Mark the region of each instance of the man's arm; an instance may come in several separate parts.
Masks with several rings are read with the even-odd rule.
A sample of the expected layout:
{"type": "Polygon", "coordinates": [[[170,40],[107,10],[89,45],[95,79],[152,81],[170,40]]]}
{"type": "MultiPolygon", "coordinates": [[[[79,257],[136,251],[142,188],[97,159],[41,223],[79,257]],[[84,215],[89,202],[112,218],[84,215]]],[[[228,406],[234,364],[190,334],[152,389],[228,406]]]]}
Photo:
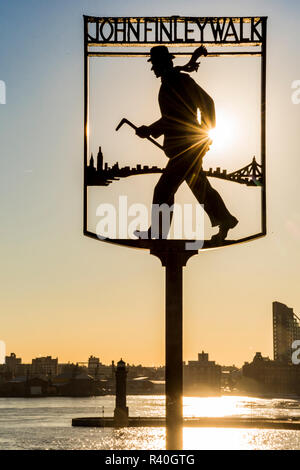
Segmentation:
{"type": "Polygon", "coordinates": [[[152,136],[155,138],[157,138],[164,134],[164,131],[163,118],[160,118],[160,119],[149,126],[151,136],[152,136]]]}
{"type": "Polygon", "coordinates": [[[149,126],[142,126],[137,129],[136,132],[137,135],[142,138],[146,138],[152,135],[155,139],[156,138],[160,137],[164,132],[163,125],[163,120],[162,118],[160,119],[149,126]]]}

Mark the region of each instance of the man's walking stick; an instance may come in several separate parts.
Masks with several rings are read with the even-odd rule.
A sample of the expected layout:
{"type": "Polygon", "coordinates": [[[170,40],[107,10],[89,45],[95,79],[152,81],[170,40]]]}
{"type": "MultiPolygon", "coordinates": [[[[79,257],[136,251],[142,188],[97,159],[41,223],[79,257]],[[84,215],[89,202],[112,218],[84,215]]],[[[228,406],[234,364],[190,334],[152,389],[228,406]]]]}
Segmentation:
{"type": "MultiPolygon", "coordinates": [[[[116,130],[117,132],[124,123],[126,123],[127,124],[134,129],[137,130],[138,127],[136,126],[131,122],[125,118],[123,118],[120,122],[116,128],[116,130]]],[[[153,143],[155,145],[162,150],[164,150],[163,146],[162,146],[156,141],[150,137],[146,137],[146,139],[153,143]]]]}

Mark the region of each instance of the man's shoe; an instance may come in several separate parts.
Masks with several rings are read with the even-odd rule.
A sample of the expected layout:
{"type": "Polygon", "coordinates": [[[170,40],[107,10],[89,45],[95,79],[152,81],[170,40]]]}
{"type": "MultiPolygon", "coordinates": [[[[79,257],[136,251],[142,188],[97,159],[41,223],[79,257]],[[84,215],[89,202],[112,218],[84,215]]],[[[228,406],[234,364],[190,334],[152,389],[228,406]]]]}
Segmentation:
{"type": "Polygon", "coordinates": [[[238,223],[238,221],[234,216],[230,216],[228,219],[219,225],[219,232],[211,237],[211,241],[214,242],[218,243],[222,242],[226,239],[229,230],[234,228],[238,223]]]}

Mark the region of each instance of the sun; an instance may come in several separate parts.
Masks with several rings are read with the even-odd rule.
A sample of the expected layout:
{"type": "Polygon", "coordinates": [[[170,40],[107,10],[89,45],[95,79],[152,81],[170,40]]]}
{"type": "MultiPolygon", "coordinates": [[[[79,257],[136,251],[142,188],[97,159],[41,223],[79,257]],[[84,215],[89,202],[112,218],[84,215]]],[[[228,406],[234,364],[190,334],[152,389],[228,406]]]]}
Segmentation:
{"type": "Polygon", "coordinates": [[[224,110],[220,110],[217,112],[216,123],[216,127],[210,130],[209,135],[212,141],[211,149],[218,150],[224,150],[227,146],[232,146],[233,142],[237,139],[238,131],[238,124],[235,118],[229,113],[224,110]]]}
{"type": "MultiPolygon", "coordinates": [[[[209,131],[209,136],[212,141],[210,148],[214,150],[223,150],[227,147],[231,147],[236,139],[237,141],[238,133],[238,123],[235,116],[226,110],[222,109],[218,109],[216,119],[216,127],[209,131]]],[[[197,111],[197,118],[199,123],[201,123],[201,113],[199,109],[197,111]]]]}

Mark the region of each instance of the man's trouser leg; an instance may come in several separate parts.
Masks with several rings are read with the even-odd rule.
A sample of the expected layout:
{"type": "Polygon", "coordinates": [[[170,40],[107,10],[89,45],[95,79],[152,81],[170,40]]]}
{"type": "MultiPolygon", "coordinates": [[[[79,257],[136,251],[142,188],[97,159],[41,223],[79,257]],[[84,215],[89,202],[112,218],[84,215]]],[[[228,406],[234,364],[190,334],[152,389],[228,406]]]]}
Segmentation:
{"type": "Polygon", "coordinates": [[[208,179],[202,169],[199,169],[198,173],[195,173],[195,171],[186,178],[186,181],[199,203],[203,204],[204,208],[210,219],[212,226],[216,226],[227,220],[231,215],[226,206],[222,198],[218,192],[211,185],[208,179]]]}
{"type": "Polygon", "coordinates": [[[174,204],[174,196],[180,186],[185,179],[188,172],[186,167],[186,163],[183,159],[175,158],[169,161],[154,190],[153,201],[151,227],[151,235],[155,237],[166,238],[170,229],[173,215],[173,210],[171,209],[174,204]],[[159,206],[165,205],[165,211],[163,206],[161,211],[159,211],[159,206]]]}

